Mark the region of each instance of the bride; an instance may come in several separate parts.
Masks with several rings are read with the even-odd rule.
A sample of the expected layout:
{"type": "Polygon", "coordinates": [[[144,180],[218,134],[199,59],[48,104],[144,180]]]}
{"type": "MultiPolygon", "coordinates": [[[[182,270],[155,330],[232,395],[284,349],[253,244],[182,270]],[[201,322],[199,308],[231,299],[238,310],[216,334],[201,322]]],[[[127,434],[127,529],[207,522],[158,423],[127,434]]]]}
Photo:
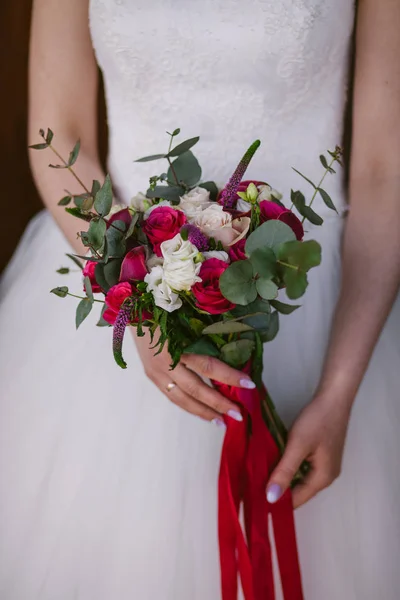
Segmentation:
{"type": "MultiPolygon", "coordinates": [[[[339,215],[324,214],[324,227],[309,226],[308,234],[322,243],[324,267],[315,270],[302,308],[283,319],[280,335],[265,350],[265,381],[291,430],[288,448],[272,477],[267,491],[269,502],[278,501],[302,460],[308,457],[313,467],[307,481],[294,492],[300,558],[306,600],[397,600],[400,585],[399,432],[400,306],[395,302],[400,276],[400,149],[399,0],[360,0],[356,17],[353,0],[202,0],[70,0],[66,2],[34,0],[30,66],[29,142],[38,143],[38,129],[50,127],[55,131],[54,146],[65,156],[79,137],[83,145],[76,169],[83,182],[104,178],[97,154],[97,61],[104,74],[109,123],[109,169],[118,201],[129,203],[132,195],[145,188],[153,166],[134,163],[135,158],[160,151],[165,131],[179,126],[186,138],[201,135],[198,153],[205,174],[223,186],[243,151],[257,137],[264,142],[247,175],[256,179],[267,170],[270,182],[287,197],[291,187],[302,185],[291,165],[317,180],[321,171],[317,156],[341,141],[354,23],[357,27],[352,154],[348,189],[342,174],[331,177],[326,187],[340,208],[339,215]]],[[[251,385],[241,373],[200,357],[186,358],[173,374],[176,386],[168,392],[171,375],[166,352],[155,359],[146,339],[126,344],[127,372],[112,364],[110,332],[85,322],[77,333],[74,327],[75,304],[47,293],[66,279],[54,272],[66,264],[65,252],[83,252],[76,234],[79,225],[56,204],[75,183],[68,172],[46,168],[53,159],[47,152],[31,152],[32,171],[47,209],[31,223],[2,281],[0,317],[1,344],[0,457],[0,597],[5,600],[214,600],[220,598],[216,513],[216,485],[223,430],[208,424],[227,412],[236,419],[235,406],[201,382],[202,375],[241,386],[251,385]]],[[[72,272],[68,284],[72,291],[81,292],[81,274],[72,272]]]]}

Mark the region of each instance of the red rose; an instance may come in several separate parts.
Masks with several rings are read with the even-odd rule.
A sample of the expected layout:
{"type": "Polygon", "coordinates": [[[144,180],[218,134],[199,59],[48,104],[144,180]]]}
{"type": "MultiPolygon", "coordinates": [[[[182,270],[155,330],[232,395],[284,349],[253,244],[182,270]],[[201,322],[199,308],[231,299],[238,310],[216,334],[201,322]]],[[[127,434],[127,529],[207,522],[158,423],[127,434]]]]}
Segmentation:
{"type": "Polygon", "coordinates": [[[155,208],[151,211],[148,217],[144,222],[143,227],[144,232],[153,246],[153,250],[158,257],[162,255],[160,247],[161,243],[174,237],[178,234],[181,228],[186,222],[186,215],[181,211],[176,210],[167,206],[163,206],[155,208]]]}
{"type": "Polygon", "coordinates": [[[121,221],[125,223],[127,227],[128,228],[131,223],[132,219],[132,216],[128,208],[124,208],[126,209],[122,209],[115,213],[108,219],[107,224],[108,227],[113,223],[116,221],[121,221]]]}
{"type": "Polygon", "coordinates": [[[122,282],[110,288],[106,296],[105,301],[108,308],[103,315],[103,319],[107,322],[112,325],[114,324],[118,314],[124,301],[133,294],[133,289],[130,283],[126,282],[122,282]]]}
{"type": "Polygon", "coordinates": [[[238,242],[229,248],[228,252],[231,262],[235,262],[239,260],[246,260],[247,258],[246,254],[245,253],[245,249],[246,239],[243,238],[238,242]]]}
{"type": "MultiPolygon", "coordinates": [[[[83,276],[89,278],[91,283],[93,293],[99,293],[102,291],[100,286],[97,283],[95,277],[95,271],[96,263],[93,261],[87,261],[83,270],[83,276]]],[[[86,287],[84,284],[84,290],[86,293],[86,287]]]]}
{"type": "Polygon", "coordinates": [[[199,275],[203,280],[192,287],[192,291],[197,301],[197,307],[211,314],[222,314],[232,309],[236,306],[225,298],[220,291],[219,282],[220,276],[229,266],[226,262],[213,258],[207,260],[202,264],[199,275]]]}
{"type": "Polygon", "coordinates": [[[148,272],[146,264],[146,253],[143,246],[139,246],[134,248],[127,253],[122,263],[121,268],[119,281],[123,282],[135,280],[136,281],[143,281],[148,272]]]}
{"type": "Polygon", "coordinates": [[[298,240],[302,240],[304,235],[303,225],[296,215],[290,210],[282,207],[273,201],[266,200],[259,203],[261,214],[261,221],[264,222],[271,220],[278,220],[283,222],[291,228],[295,234],[298,240]]]}

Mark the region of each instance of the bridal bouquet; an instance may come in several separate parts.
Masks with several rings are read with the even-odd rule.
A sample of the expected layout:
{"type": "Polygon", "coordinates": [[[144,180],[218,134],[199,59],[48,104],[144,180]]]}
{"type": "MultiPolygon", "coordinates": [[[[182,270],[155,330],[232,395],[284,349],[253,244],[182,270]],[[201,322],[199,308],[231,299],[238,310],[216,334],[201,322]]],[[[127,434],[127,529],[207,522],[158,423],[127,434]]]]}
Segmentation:
{"type": "MultiPolygon", "coordinates": [[[[76,177],[84,189],[80,195],[69,193],[59,203],[72,215],[88,223],[88,228],[78,234],[89,253],[85,256],[68,255],[82,268],[84,295],[77,306],[76,323],[77,328],[99,300],[104,303],[99,326],[113,326],[113,353],[118,366],[127,367],[121,350],[126,326],[136,327],[138,337],[148,332],[156,354],[168,347],[172,370],[185,352],[216,357],[234,367],[250,373],[257,386],[256,390],[241,390],[214,383],[222,393],[238,403],[244,416],[242,424],[228,419],[220,473],[220,537],[223,599],[236,599],[236,574],[239,569],[246,598],[259,598],[272,589],[272,570],[257,567],[261,559],[270,564],[269,544],[254,543],[258,537],[268,540],[268,523],[257,512],[256,506],[262,507],[266,516],[274,511],[265,499],[265,486],[268,476],[285,447],[287,432],[262,382],[263,344],[274,339],[278,332],[280,315],[287,315],[300,307],[292,302],[299,299],[308,288],[307,272],[321,263],[321,248],[315,240],[304,240],[304,221],[319,225],[324,221],[311,207],[318,194],[330,209],[335,210],[333,202],[321,185],[326,175],[334,172],[333,165],[342,161],[339,147],[320,158],[323,169],[318,185],[298,172],[313,189],[309,203],[301,191],[291,190],[290,208],[278,192],[264,181],[243,181],[244,173],[261,142],[255,141],[244,155],[226,186],[220,191],[211,180],[201,184],[202,170],[192,151],[199,138],[192,138],[174,146],[179,129],[171,133],[168,152],[142,158],[138,162],[166,160],[168,170],[151,178],[146,194],[138,193],[128,206],[113,206],[112,184],[108,175],[102,185],[96,180],[89,189],[76,177]],[[242,534],[237,516],[239,505],[244,502],[248,545],[242,534]]],[[[52,167],[72,170],[79,152],[79,142],[64,162],[52,145],[53,133],[49,129],[37,149],[52,148],[63,162],[52,167]]],[[[282,582],[286,598],[298,598],[291,589],[299,579],[297,559],[292,551],[292,575],[282,582]]],[[[285,561],[291,560],[287,544],[295,544],[287,526],[285,561]]],[[[74,295],[64,286],[51,290],[58,296],[74,295]]],[[[281,547],[276,533],[277,551],[281,547]]],[[[69,269],[63,268],[58,272],[67,273],[69,269]]]]}

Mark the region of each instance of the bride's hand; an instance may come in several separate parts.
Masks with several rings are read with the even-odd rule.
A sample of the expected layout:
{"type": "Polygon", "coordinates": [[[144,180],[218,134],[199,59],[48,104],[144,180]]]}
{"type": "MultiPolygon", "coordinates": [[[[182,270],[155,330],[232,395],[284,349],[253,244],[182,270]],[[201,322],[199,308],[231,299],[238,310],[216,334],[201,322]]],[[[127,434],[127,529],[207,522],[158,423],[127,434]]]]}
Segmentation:
{"type": "Polygon", "coordinates": [[[171,401],[185,410],[208,421],[212,421],[219,425],[225,425],[221,417],[224,413],[236,420],[242,420],[242,416],[236,405],[228,400],[217,391],[202,381],[201,376],[230,385],[250,389],[256,386],[247,375],[230,367],[224,363],[214,358],[191,354],[183,355],[180,363],[174,370],[170,369],[171,359],[166,349],[155,357],[155,350],[150,348],[149,335],[139,338],[134,334],[136,345],[146,374],[167,397],[171,401]],[[168,384],[176,384],[169,391],[168,384]]]}
{"type": "Polygon", "coordinates": [[[340,475],[343,452],[350,413],[349,405],[342,406],[325,398],[317,397],[304,408],[295,422],[290,432],[287,446],[283,456],[271,476],[267,489],[267,499],[271,502],[276,502],[288,488],[303,461],[308,460],[311,465],[311,470],[302,482],[293,489],[293,503],[295,508],[299,507],[333,482],[340,475]]]}

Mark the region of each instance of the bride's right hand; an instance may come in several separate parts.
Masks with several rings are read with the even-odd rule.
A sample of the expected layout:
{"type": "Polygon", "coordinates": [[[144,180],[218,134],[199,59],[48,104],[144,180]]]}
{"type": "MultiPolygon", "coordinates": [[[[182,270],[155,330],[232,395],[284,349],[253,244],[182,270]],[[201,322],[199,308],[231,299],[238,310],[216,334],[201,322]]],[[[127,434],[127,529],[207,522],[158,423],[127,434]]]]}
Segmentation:
{"type": "Polygon", "coordinates": [[[212,421],[218,425],[225,425],[221,416],[226,414],[236,420],[241,421],[242,417],[237,405],[228,400],[224,396],[204,382],[201,377],[238,387],[252,389],[256,386],[247,375],[240,371],[234,369],[217,359],[206,356],[191,354],[183,355],[181,361],[173,371],[170,367],[171,359],[166,347],[159,355],[155,356],[155,350],[150,348],[150,340],[147,334],[139,339],[134,332],[135,342],[147,376],[167,397],[170,401],[192,414],[208,421],[212,421]],[[170,384],[175,384],[172,388],[170,384]]]}

